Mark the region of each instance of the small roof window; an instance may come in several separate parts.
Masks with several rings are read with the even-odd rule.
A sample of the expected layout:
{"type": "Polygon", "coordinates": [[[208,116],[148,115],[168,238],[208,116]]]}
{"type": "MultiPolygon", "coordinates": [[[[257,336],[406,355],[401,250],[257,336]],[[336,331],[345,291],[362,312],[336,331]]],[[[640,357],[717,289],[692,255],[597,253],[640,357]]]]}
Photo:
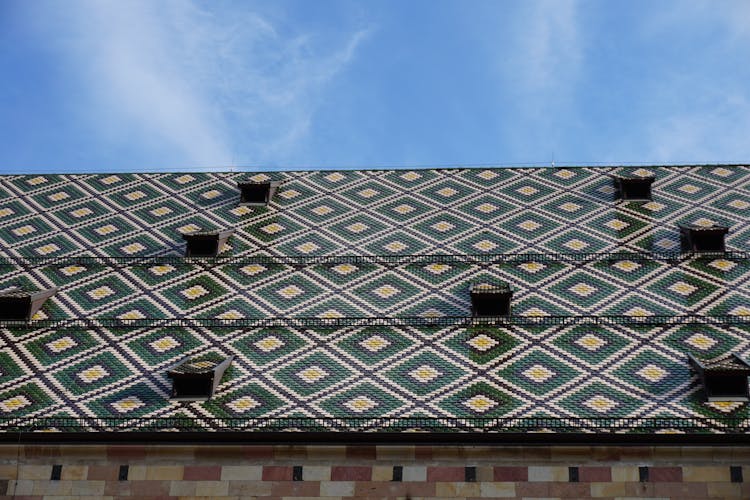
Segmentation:
{"type": "Polygon", "coordinates": [[[196,231],[182,234],[187,243],[185,257],[213,257],[218,255],[223,249],[228,239],[233,233],[235,229],[229,229],[225,230],[203,231],[196,231]]]}
{"type": "Polygon", "coordinates": [[[621,200],[632,201],[650,201],[652,198],[651,191],[651,187],[655,179],[655,176],[629,176],[615,175],[613,177],[615,190],[617,198],[621,200]]]}
{"type": "Polygon", "coordinates": [[[168,377],[172,379],[172,387],[171,398],[176,400],[191,401],[201,401],[209,399],[214,393],[221,381],[223,374],[230,365],[234,356],[223,358],[200,360],[186,358],[167,372],[168,377]]]}
{"type": "Polygon", "coordinates": [[[240,189],[240,205],[251,206],[264,206],[269,204],[272,200],[281,182],[282,181],[264,181],[260,182],[252,181],[237,182],[240,189]]]}
{"type": "Polygon", "coordinates": [[[750,401],[750,393],[748,389],[748,376],[750,376],[750,365],[745,361],[735,354],[721,358],[708,360],[697,358],[688,354],[690,364],[697,373],[704,387],[708,402],[719,401],[750,401]]]}
{"type": "Polygon", "coordinates": [[[473,283],[470,288],[470,293],[472,308],[472,315],[476,317],[489,316],[509,316],[511,312],[511,300],[513,292],[508,283],[502,282],[489,283],[485,282],[473,283]]]}
{"type": "Polygon", "coordinates": [[[57,292],[57,288],[52,288],[34,292],[24,291],[19,287],[13,287],[0,292],[0,320],[19,321],[31,321],[32,317],[38,312],[47,300],[57,292]]]}
{"type": "Polygon", "coordinates": [[[618,199],[629,201],[651,201],[651,186],[654,182],[655,177],[653,175],[644,177],[638,176],[632,176],[616,175],[612,177],[615,184],[615,193],[618,199]]]}
{"type": "Polygon", "coordinates": [[[683,252],[725,252],[725,235],[728,233],[729,227],[715,224],[707,225],[689,224],[685,225],[679,224],[680,231],[681,247],[683,252]]]}

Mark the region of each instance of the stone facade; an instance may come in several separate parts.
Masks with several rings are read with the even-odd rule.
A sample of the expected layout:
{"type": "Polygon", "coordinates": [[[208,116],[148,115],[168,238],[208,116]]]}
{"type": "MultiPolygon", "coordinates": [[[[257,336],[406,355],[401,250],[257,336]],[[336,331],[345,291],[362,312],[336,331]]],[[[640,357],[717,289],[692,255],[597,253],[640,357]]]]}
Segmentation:
{"type": "Polygon", "coordinates": [[[661,447],[632,446],[308,446],[121,445],[1,445],[0,450],[0,498],[33,499],[92,498],[271,498],[506,498],[513,499],[570,498],[623,499],[628,498],[675,499],[750,499],[750,447],[667,446],[661,447]]]}

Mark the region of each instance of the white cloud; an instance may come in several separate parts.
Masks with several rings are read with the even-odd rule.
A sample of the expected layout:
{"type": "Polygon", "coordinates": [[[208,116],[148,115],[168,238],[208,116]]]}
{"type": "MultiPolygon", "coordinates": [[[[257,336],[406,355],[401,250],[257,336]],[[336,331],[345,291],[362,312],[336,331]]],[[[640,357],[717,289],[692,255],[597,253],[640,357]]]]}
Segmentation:
{"type": "Polygon", "coordinates": [[[525,3],[527,11],[521,13],[521,18],[526,20],[520,33],[520,50],[517,60],[526,88],[533,90],[549,90],[574,79],[580,69],[581,57],[581,45],[577,15],[577,3],[573,0],[525,3]]]}
{"type": "Polygon", "coordinates": [[[306,136],[314,119],[314,113],[329,82],[349,64],[369,30],[360,30],[332,42],[323,42],[313,34],[283,34],[269,21],[240,3],[227,10],[196,2],[169,0],[150,2],[144,0],[112,1],[98,0],[65,4],[72,34],[63,49],[86,81],[87,92],[95,98],[88,118],[97,122],[97,132],[116,145],[144,141],[166,152],[167,158],[155,158],[154,163],[173,162],[217,166],[240,162],[253,163],[284,159],[306,136]]]}
{"type": "Polygon", "coordinates": [[[742,162],[750,158],[750,146],[747,140],[747,135],[750,130],[750,103],[744,95],[734,92],[714,96],[710,101],[698,104],[691,109],[655,117],[646,126],[648,134],[648,142],[645,146],[649,159],[656,162],[673,163],[697,163],[742,162]]]}

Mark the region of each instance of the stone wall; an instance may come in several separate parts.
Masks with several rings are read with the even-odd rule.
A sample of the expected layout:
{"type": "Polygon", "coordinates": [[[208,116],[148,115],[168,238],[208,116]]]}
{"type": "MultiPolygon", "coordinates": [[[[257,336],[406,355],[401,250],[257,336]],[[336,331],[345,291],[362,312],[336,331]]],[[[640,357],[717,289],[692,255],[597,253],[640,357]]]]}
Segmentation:
{"type": "Polygon", "coordinates": [[[264,497],[287,498],[318,497],[332,498],[398,497],[415,498],[597,498],[750,499],[750,447],[662,446],[658,447],[550,446],[334,446],[89,445],[0,445],[0,498],[37,499],[138,497],[143,498],[243,498],[264,497]]]}

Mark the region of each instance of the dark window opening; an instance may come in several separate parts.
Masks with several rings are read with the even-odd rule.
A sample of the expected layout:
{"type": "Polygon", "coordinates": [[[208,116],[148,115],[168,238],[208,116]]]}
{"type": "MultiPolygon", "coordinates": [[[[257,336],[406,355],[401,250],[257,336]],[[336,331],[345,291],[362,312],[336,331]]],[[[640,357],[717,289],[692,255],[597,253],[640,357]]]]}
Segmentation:
{"type": "Polygon", "coordinates": [[[577,467],[569,467],[569,482],[579,482],[579,468],[577,467]]]}
{"type": "Polygon", "coordinates": [[[214,393],[221,380],[224,373],[233,360],[233,355],[223,359],[194,360],[186,358],[167,372],[168,377],[172,379],[172,385],[171,398],[176,400],[195,401],[208,400],[214,393]]]}
{"type": "Polygon", "coordinates": [[[293,481],[303,481],[303,467],[301,466],[293,466],[293,481]]]}
{"type": "Polygon", "coordinates": [[[240,189],[240,204],[243,205],[260,206],[269,204],[272,200],[280,184],[280,181],[269,181],[267,182],[239,182],[238,186],[240,189]]]}
{"type": "Polygon", "coordinates": [[[731,482],[736,483],[742,483],[743,481],[743,471],[741,466],[730,466],[730,476],[731,482]]]}
{"type": "Polygon", "coordinates": [[[497,283],[493,284],[483,283],[477,283],[471,285],[470,292],[473,316],[509,316],[511,312],[511,305],[512,291],[510,287],[507,283],[497,283]]]}
{"type": "Polygon", "coordinates": [[[185,257],[215,257],[222,251],[228,239],[234,231],[233,229],[219,231],[197,232],[182,234],[187,243],[185,257]]]}
{"type": "Polygon", "coordinates": [[[0,292],[0,320],[15,321],[31,321],[32,317],[38,312],[47,300],[56,293],[57,289],[55,288],[34,292],[29,292],[23,291],[18,287],[14,287],[0,292]]]}
{"type": "Polygon", "coordinates": [[[729,227],[718,225],[704,226],[692,225],[679,225],[682,251],[687,252],[725,252],[725,236],[728,232],[729,227]]]}
{"type": "Polygon", "coordinates": [[[642,482],[648,482],[649,480],[649,468],[646,466],[643,466],[639,467],[639,481],[642,482]]]}
{"type": "Polygon", "coordinates": [[[208,377],[182,377],[173,379],[172,397],[177,398],[209,398],[212,392],[212,375],[208,377]]]}
{"type": "Polygon", "coordinates": [[[750,376],[750,365],[736,355],[719,359],[707,360],[700,359],[688,354],[690,363],[698,375],[704,388],[707,401],[750,401],[750,393],[748,385],[748,376],[750,376]]]}
{"type": "Polygon", "coordinates": [[[53,465],[51,473],[51,478],[49,478],[53,481],[57,481],[61,479],[61,477],[62,465],[53,465]]]}
{"type": "Polygon", "coordinates": [[[614,181],[617,198],[623,200],[631,201],[648,200],[652,200],[651,187],[655,179],[653,176],[647,177],[629,177],[615,176],[614,181]]]}
{"type": "Polygon", "coordinates": [[[403,466],[393,466],[393,468],[392,481],[397,482],[401,482],[403,479],[403,466]]]}

